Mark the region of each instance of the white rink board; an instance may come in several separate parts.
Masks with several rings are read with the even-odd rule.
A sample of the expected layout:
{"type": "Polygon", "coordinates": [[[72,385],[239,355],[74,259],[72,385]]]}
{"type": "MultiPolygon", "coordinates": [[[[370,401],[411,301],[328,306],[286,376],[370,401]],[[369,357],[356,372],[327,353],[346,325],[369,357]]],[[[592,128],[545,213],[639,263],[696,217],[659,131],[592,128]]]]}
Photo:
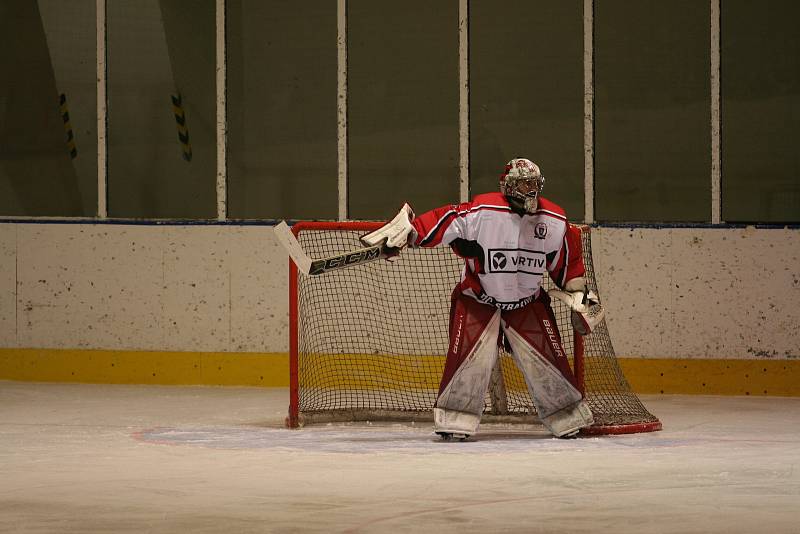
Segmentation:
{"type": "Polygon", "coordinates": [[[0,224],[0,347],[17,347],[17,336],[16,289],[17,268],[16,261],[16,238],[17,226],[9,224],[0,224]]]}
{"type": "Polygon", "coordinates": [[[593,248],[600,292],[609,311],[606,319],[618,357],[768,359],[800,358],[800,338],[795,333],[800,321],[800,308],[790,302],[800,298],[800,229],[758,229],[749,227],[741,229],[619,229],[603,228],[593,229],[593,248]]]}
{"type": "Polygon", "coordinates": [[[0,299],[0,321],[10,322],[12,317],[18,318],[6,334],[0,337],[0,346],[11,348],[100,349],[178,351],[285,352],[288,348],[287,262],[267,226],[164,225],[0,224],[0,291],[15,285],[8,276],[16,276],[16,299],[0,299]],[[12,253],[2,255],[4,242],[6,247],[12,253]]]}
{"type": "MultiPolygon", "coordinates": [[[[2,223],[0,233],[0,348],[28,348],[235,352],[284,352],[288,351],[287,257],[268,226],[2,223]]],[[[793,333],[800,321],[800,229],[714,228],[593,228],[593,250],[600,292],[608,311],[609,330],[618,356],[654,358],[800,358],[800,338],[793,333]]]]}

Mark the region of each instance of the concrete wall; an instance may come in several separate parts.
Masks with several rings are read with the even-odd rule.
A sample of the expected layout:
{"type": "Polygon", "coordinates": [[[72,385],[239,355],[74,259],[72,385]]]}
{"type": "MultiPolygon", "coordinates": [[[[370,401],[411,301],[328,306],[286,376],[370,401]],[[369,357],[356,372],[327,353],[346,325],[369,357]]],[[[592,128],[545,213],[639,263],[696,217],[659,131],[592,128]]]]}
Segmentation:
{"type": "MultiPolygon", "coordinates": [[[[287,259],[268,226],[0,223],[0,348],[28,348],[230,352],[284,352],[288,351],[287,259]]],[[[800,229],[601,228],[593,230],[593,248],[600,292],[608,311],[609,328],[618,356],[650,358],[800,359],[800,338],[795,331],[800,322],[800,229]]]]}
{"type": "Polygon", "coordinates": [[[68,348],[175,351],[287,352],[288,305],[286,295],[287,261],[268,227],[248,226],[158,226],[69,224],[0,224],[0,348],[68,348]]]}
{"type": "Polygon", "coordinates": [[[713,358],[732,359],[765,358],[785,359],[800,358],[800,339],[795,331],[800,324],[800,311],[794,303],[800,296],[800,229],[758,229],[749,227],[742,229],[620,229],[602,228],[593,230],[593,248],[601,294],[608,309],[609,329],[618,355],[651,358],[713,358]]]}

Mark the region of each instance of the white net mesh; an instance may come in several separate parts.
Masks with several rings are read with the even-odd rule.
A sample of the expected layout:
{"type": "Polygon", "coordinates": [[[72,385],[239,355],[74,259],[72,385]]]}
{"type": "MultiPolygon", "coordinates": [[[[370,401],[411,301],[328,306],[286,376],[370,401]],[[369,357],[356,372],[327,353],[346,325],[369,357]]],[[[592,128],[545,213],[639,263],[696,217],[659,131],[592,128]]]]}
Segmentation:
{"type": "MultiPolygon", "coordinates": [[[[406,249],[396,263],[379,261],[314,277],[298,276],[297,306],[298,350],[295,356],[298,368],[297,397],[292,401],[299,413],[289,415],[305,423],[335,420],[377,420],[430,419],[447,350],[450,295],[460,276],[462,261],[447,248],[431,249],[406,249]]],[[[558,321],[563,343],[596,420],[594,429],[599,433],[634,432],[660,428],[659,420],[649,413],[629,386],[617,362],[605,322],[601,323],[590,336],[575,339],[567,306],[554,299],[552,306],[558,321]]],[[[523,378],[510,356],[501,350],[500,367],[495,370],[486,398],[485,419],[535,421],[535,410],[523,378]]],[[[305,223],[297,238],[311,258],[325,257],[360,248],[358,237],[373,228],[368,222],[361,226],[352,223],[347,230],[315,229],[313,223],[305,223]]],[[[589,227],[582,227],[586,279],[590,288],[597,292],[592,259],[589,227]]]]}

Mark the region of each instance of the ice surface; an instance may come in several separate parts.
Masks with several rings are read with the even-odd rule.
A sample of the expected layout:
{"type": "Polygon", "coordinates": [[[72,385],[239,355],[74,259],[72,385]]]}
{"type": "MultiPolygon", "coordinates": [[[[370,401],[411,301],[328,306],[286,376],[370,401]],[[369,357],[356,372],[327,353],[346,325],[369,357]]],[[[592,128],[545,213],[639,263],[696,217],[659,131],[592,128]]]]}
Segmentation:
{"type": "Polygon", "coordinates": [[[740,533],[800,533],[800,398],[667,396],[643,397],[645,404],[664,424],[663,432],[557,441],[536,427],[484,426],[472,441],[442,443],[426,424],[337,424],[293,430],[282,428],[289,397],[286,389],[124,386],[0,382],[0,532],[355,532],[740,533]]]}

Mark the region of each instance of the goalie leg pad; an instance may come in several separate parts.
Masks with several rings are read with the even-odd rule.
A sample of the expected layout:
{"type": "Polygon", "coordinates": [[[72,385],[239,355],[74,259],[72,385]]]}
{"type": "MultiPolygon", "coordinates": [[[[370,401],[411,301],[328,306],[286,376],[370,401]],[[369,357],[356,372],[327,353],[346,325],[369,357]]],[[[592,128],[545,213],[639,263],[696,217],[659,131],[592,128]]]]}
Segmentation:
{"type": "Polygon", "coordinates": [[[574,435],[582,428],[589,426],[595,422],[591,411],[585,401],[581,400],[573,405],[562,409],[542,419],[542,422],[555,437],[568,437],[574,435]]]}
{"type": "Polygon", "coordinates": [[[506,328],[505,332],[512,346],[512,354],[525,379],[532,396],[539,417],[543,420],[566,407],[573,405],[582,399],[582,395],[547,359],[542,356],[512,328],[506,328]]]}
{"type": "Polygon", "coordinates": [[[416,239],[416,231],[410,222],[414,217],[411,207],[406,203],[392,220],[384,225],[380,228],[361,237],[360,239],[366,246],[374,246],[383,243],[385,240],[385,245],[390,248],[402,248],[411,243],[416,239]]]}
{"type": "Polygon", "coordinates": [[[525,379],[540,420],[552,434],[558,437],[569,435],[584,427],[594,423],[591,411],[582,399],[582,395],[562,372],[538,351],[512,327],[504,324],[504,331],[513,349],[512,354],[525,379]]]}
{"type": "Polygon", "coordinates": [[[500,325],[500,311],[463,296],[458,296],[451,319],[451,340],[436,406],[435,415],[435,431],[460,432],[471,434],[475,432],[484,408],[484,401],[492,371],[498,355],[496,341],[500,325]],[[458,428],[443,428],[454,425],[458,428]]]}
{"type": "Polygon", "coordinates": [[[504,331],[512,330],[516,333],[517,337],[522,339],[526,345],[535,349],[538,356],[542,357],[556,368],[572,385],[577,387],[577,381],[574,376],[570,363],[562,345],[556,319],[550,306],[546,293],[542,293],[539,299],[521,309],[509,311],[504,311],[502,315],[504,331]]]}

